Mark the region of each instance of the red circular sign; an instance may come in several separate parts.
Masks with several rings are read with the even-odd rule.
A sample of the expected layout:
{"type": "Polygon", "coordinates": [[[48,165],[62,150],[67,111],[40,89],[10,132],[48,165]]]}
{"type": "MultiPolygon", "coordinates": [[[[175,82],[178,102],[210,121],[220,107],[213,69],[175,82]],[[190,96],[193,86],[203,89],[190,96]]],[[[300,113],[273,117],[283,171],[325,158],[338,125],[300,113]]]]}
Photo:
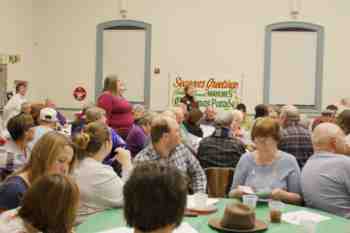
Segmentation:
{"type": "Polygon", "coordinates": [[[86,90],[83,87],[79,86],[80,87],[76,87],[74,90],[73,94],[74,98],[78,101],[83,101],[85,98],[87,94],[86,90]]]}

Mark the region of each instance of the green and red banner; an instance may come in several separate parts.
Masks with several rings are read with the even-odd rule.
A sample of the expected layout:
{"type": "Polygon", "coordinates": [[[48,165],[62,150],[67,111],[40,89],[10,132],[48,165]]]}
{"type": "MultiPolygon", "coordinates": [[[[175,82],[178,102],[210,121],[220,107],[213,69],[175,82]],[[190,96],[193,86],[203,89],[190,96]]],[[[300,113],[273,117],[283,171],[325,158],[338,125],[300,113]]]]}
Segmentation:
{"type": "Polygon", "coordinates": [[[240,85],[239,82],[233,79],[225,78],[218,78],[211,76],[205,79],[185,79],[184,77],[177,75],[177,76],[169,80],[171,106],[176,106],[180,103],[180,99],[184,96],[184,87],[189,84],[190,84],[196,89],[195,98],[199,105],[202,111],[208,106],[212,106],[217,109],[221,109],[226,110],[231,109],[237,105],[240,101],[239,92],[240,85]]]}

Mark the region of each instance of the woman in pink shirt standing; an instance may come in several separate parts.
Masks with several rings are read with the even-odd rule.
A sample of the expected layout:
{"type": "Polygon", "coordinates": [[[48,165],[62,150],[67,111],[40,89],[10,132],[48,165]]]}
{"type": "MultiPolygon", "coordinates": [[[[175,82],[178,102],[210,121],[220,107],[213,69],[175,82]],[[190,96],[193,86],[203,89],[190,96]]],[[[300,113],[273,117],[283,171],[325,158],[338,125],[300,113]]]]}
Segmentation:
{"type": "Polygon", "coordinates": [[[99,97],[97,103],[98,107],[102,108],[106,111],[107,121],[108,125],[118,132],[117,133],[125,139],[129,132],[132,127],[134,121],[132,113],[132,107],[130,103],[123,97],[123,93],[125,90],[124,84],[114,75],[112,75],[105,78],[103,92],[99,97]]]}

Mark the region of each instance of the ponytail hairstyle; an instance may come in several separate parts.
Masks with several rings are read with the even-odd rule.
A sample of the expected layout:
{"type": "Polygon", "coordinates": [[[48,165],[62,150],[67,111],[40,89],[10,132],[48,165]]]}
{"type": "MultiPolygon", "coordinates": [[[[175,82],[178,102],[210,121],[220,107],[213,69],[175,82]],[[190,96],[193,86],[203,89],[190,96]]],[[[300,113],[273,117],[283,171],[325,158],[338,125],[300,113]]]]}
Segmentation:
{"type": "Polygon", "coordinates": [[[104,123],[100,122],[92,122],[87,125],[81,133],[79,133],[74,136],[73,141],[76,147],[77,151],[77,156],[78,160],[82,160],[87,157],[90,157],[97,153],[106,142],[110,140],[110,131],[108,127],[104,123]]]}

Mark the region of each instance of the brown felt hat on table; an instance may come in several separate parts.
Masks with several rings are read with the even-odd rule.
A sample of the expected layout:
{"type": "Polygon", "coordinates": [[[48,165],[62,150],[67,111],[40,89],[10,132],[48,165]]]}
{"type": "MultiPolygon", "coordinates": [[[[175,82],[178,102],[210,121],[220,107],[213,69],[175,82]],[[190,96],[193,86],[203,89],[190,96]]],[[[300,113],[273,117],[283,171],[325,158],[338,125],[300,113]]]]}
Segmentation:
{"type": "Polygon", "coordinates": [[[209,219],[209,224],[212,228],[217,229],[222,231],[235,232],[256,232],[265,230],[269,227],[265,223],[255,218],[255,212],[249,207],[245,205],[241,204],[230,204],[225,207],[224,215],[222,219],[215,218],[209,219]]]}

